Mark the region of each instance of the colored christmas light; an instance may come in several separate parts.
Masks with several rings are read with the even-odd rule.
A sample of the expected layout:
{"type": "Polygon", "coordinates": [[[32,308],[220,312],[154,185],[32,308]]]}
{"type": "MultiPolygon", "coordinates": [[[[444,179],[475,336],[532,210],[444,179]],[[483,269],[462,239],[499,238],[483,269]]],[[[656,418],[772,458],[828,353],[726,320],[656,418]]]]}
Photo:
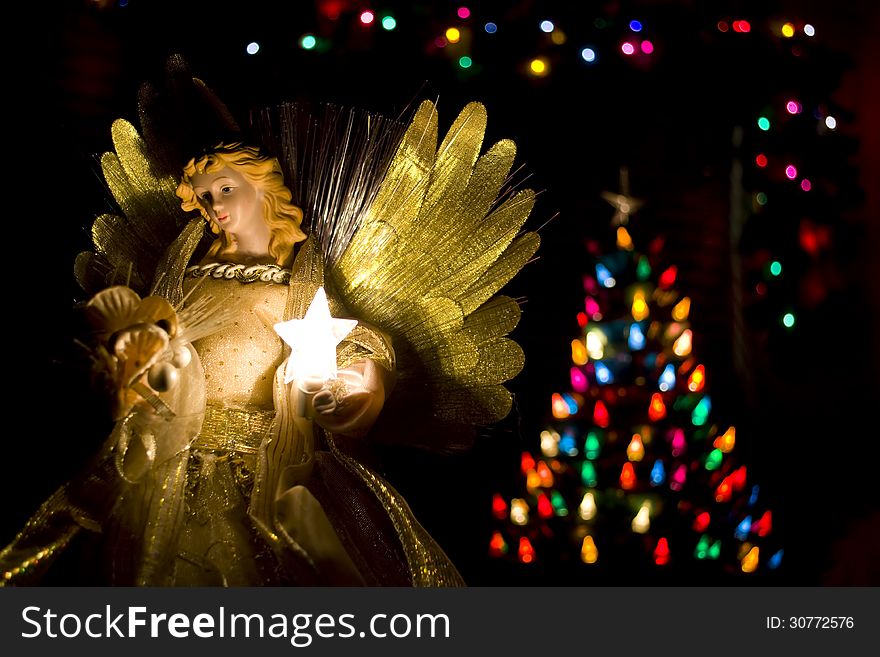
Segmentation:
{"type": "Polygon", "coordinates": [[[760,491],[760,487],[756,483],[752,488],[748,504],[752,506],[757,503],[759,497],[760,491]]]}
{"type": "Polygon", "coordinates": [[[461,56],[458,61],[458,65],[463,69],[467,69],[471,67],[473,63],[472,57],[467,56],[461,56]]]}
{"type": "Polygon", "coordinates": [[[511,501],[510,510],[510,519],[513,524],[520,526],[525,526],[529,520],[529,508],[525,500],[521,498],[515,498],[511,501]]]}
{"type": "Polygon", "coordinates": [[[613,288],[616,282],[610,271],[605,265],[600,263],[596,265],[596,277],[600,284],[607,288],[613,288]]]}
{"type": "Polygon", "coordinates": [[[673,307],[672,314],[673,319],[678,322],[683,322],[688,318],[691,302],[689,297],[685,296],[673,307]]]}
{"type": "Polygon", "coordinates": [[[720,540],[716,540],[707,551],[707,558],[714,560],[718,559],[720,555],[722,544],[720,540]]]}
{"type": "Polygon", "coordinates": [[[246,47],[246,52],[250,55],[254,55],[258,53],[260,49],[259,43],[255,42],[250,42],[246,47]]]}
{"type": "Polygon", "coordinates": [[[576,367],[572,367],[570,371],[571,384],[573,389],[577,392],[582,393],[588,391],[588,381],[586,376],[580,368],[576,367]]]}
{"type": "Polygon", "coordinates": [[[534,470],[536,466],[536,462],[529,452],[523,452],[521,458],[521,470],[524,474],[531,470],[534,470]]]}
{"type": "Polygon", "coordinates": [[[693,371],[688,378],[687,385],[688,389],[692,392],[700,392],[703,388],[705,384],[705,367],[702,365],[698,365],[693,371]]]}
{"type": "Polygon", "coordinates": [[[725,503],[730,501],[732,494],[732,487],[728,479],[729,478],[724,478],[721,483],[716,489],[715,494],[715,500],[720,503],[725,503]]]}
{"type": "Polygon", "coordinates": [[[696,516],[693,526],[693,530],[698,533],[702,533],[706,531],[710,525],[711,519],[709,512],[701,512],[696,516]]]}
{"type": "Polygon", "coordinates": [[[498,29],[498,25],[493,22],[487,22],[484,27],[485,32],[489,34],[495,34],[498,29]]]}
{"type": "Polygon", "coordinates": [[[467,19],[471,14],[469,8],[465,6],[462,6],[457,9],[457,14],[459,18],[463,19],[467,19]]]}
{"type": "Polygon", "coordinates": [[[801,188],[804,192],[809,192],[812,188],[812,184],[809,179],[804,178],[801,182],[800,184],[801,188]]]}
{"type": "Polygon", "coordinates": [[[835,117],[829,115],[825,118],[824,123],[827,128],[834,131],[837,127],[837,121],[835,117]]]}
{"type": "Polygon", "coordinates": [[[372,11],[366,10],[361,13],[359,18],[361,23],[365,25],[369,25],[373,23],[375,16],[372,11]]]}
{"type": "Polygon", "coordinates": [[[751,516],[746,516],[737,526],[734,535],[737,540],[744,541],[747,539],[750,531],[751,530],[752,520],[751,516]]]}
{"type": "Polygon", "coordinates": [[[766,117],[760,116],[757,121],[758,127],[763,131],[768,131],[770,128],[770,120],[766,117]]]}
{"type": "Polygon", "coordinates": [[[518,555],[519,561],[525,564],[533,562],[535,559],[535,551],[530,541],[525,537],[521,537],[519,542],[518,555]]]}
{"type": "Polygon", "coordinates": [[[768,163],[768,158],[763,153],[756,155],[755,161],[756,165],[761,168],[765,168],[768,163]]]}
{"type": "MultiPolygon", "coordinates": [[[[604,354],[604,347],[607,343],[607,339],[604,333],[598,329],[592,329],[585,335],[585,347],[589,357],[595,360],[603,359],[604,354]]],[[[581,365],[586,363],[577,363],[581,365]]]]}
{"type": "Polygon", "coordinates": [[[606,406],[601,400],[597,400],[595,406],[594,405],[593,419],[596,425],[602,428],[608,428],[610,421],[610,416],[606,406]]]}
{"type": "Polygon", "coordinates": [[[538,498],[537,508],[539,517],[546,519],[554,515],[554,511],[550,500],[545,493],[541,493],[538,498]]]}
{"type": "Polygon", "coordinates": [[[687,468],[683,465],[679,465],[673,474],[670,481],[670,488],[675,491],[680,491],[683,487],[686,481],[687,475],[687,468]]]}
{"type": "Polygon", "coordinates": [[[636,484],[636,477],[632,462],[628,462],[623,465],[619,479],[621,487],[625,490],[630,490],[634,488],[636,484]]]}
{"type": "Polygon", "coordinates": [[[490,541],[489,552],[490,556],[495,557],[499,557],[505,555],[508,551],[508,546],[500,532],[496,531],[495,530],[490,541]]]}
{"type": "Polygon", "coordinates": [[[586,47],[581,50],[581,56],[584,61],[588,63],[592,63],[595,62],[597,55],[595,49],[588,47],[586,47]]]}
{"type": "Polygon", "coordinates": [[[797,169],[794,165],[790,164],[785,167],[785,174],[788,179],[793,180],[797,177],[797,169]]]}
{"type": "Polygon", "coordinates": [[[772,261],[769,267],[770,274],[775,277],[781,275],[782,271],[782,267],[781,263],[777,261],[772,261]]]}
{"type": "Polygon", "coordinates": [[[708,420],[709,415],[711,411],[711,398],[706,394],[699,402],[693,410],[691,420],[694,426],[704,426],[708,420]]]}
{"type": "Polygon", "coordinates": [[[553,32],[555,27],[553,22],[549,20],[543,20],[539,26],[541,30],[546,33],[550,33],[553,32]]]}
{"type": "Polygon", "coordinates": [[[588,315],[592,317],[601,312],[599,305],[594,298],[590,297],[586,297],[585,302],[585,310],[588,315]]]}
{"type": "Polygon", "coordinates": [[[532,469],[525,473],[526,479],[526,485],[529,492],[532,492],[541,486],[541,482],[540,477],[535,469],[532,469]]]}
{"type": "Polygon", "coordinates": [[[567,393],[563,393],[562,397],[568,407],[568,411],[571,416],[577,413],[579,409],[579,404],[577,400],[571,395],[567,393]]]}
{"type": "MultiPolygon", "coordinates": [[[[571,348],[572,360],[575,365],[585,365],[588,361],[588,347],[580,339],[576,339],[571,342],[571,348]]],[[[598,349],[601,350],[602,346],[600,342],[598,349]]]]}
{"type": "Polygon", "coordinates": [[[631,20],[629,23],[629,27],[631,31],[638,33],[642,30],[643,26],[641,22],[637,20],[631,20]]]}
{"type": "Polygon", "coordinates": [[[585,454],[588,459],[596,459],[599,455],[601,447],[599,439],[594,431],[589,431],[585,440],[585,454]]]}
{"type": "Polygon", "coordinates": [[[626,450],[628,460],[635,462],[640,462],[644,457],[645,453],[645,449],[643,444],[641,435],[637,433],[632,436],[632,438],[626,450]]]}
{"type": "Polygon", "coordinates": [[[638,512],[631,522],[631,527],[634,532],[644,534],[648,532],[650,528],[650,502],[644,501],[640,507],[638,512]]]}
{"type": "Polygon", "coordinates": [[[310,50],[315,48],[317,41],[315,37],[310,34],[302,36],[299,43],[301,47],[306,50],[310,50]]]}
{"type": "Polygon", "coordinates": [[[634,295],[631,310],[634,321],[641,321],[645,319],[649,316],[649,309],[646,301],[644,292],[641,290],[637,290],[634,295]]]}
{"type": "Polygon", "coordinates": [[[667,412],[661,393],[653,393],[652,395],[648,413],[650,420],[655,422],[665,417],[667,412]]]}
{"type": "Polygon", "coordinates": [[[676,383],[675,368],[671,363],[668,363],[661,374],[658,384],[661,391],[665,392],[674,388],[676,383]]]}
{"type": "Polygon", "coordinates": [[[551,492],[551,502],[555,515],[561,517],[567,516],[569,512],[561,493],[557,490],[551,492]]]}
{"type": "Polygon", "coordinates": [[[678,356],[683,358],[690,354],[692,349],[692,333],[690,329],[686,329],[673,344],[673,353],[678,356]]]}
{"type": "Polygon", "coordinates": [[[387,31],[391,31],[395,29],[397,25],[397,21],[392,15],[387,15],[382,18],[381,23],[382,27],[387,31]]]}
{"type": "Polygon", "coordinates": [[[772,519],[772,512],[768,510],[763,514],[759,520],[752,525],[752,531],[760,537],[765,537],[771,533],[773,528],[772,519]]]}
{"type": "Polygon", "coordinates": [[[713,444],[714,447],[724,453],[730,453],[733,449],[735,445],[735,434],[736,432],[734,427],[730,426],[720,437],[716,438],[713,444]]]}
{"type": "Polygon", "coordinates": [[[620,226],[617,228],[616,237],[617,245],[619,249],[630,251],[634,249],[634,244],[632,238],[624,226],[620,226]]]}
{"type": "Polygon", "coordinates": [[[557,456],[559,452],[559,436],[554,432],[545,430],[541,432],[540,438],[541,438],[540,446],[542,454],[548,458],[552,458],[557,456]]]}
{"type": "Polygon", "coordinates": [[[752,573],[756,571],[759,563],[759,548],[755,545],[743,559],[741,563],[741,568],[744,573],[752,573]]]}
{"type": "Polygon", "coordinates": [[[717,470],[720,466],[722,462],[723,455],[720,449],[715,449],[707,455],[704,466],[706,470],[711,471],[717,470]]]}
{"type": "Polygon", "coordinates": [[[671,555],[667,540],[665,537],[661,537],[658,541],[657,545],[653,553],[653,557],[656,565],[660,566],[667,565],[671,559],[671,555]]]}
{"type": "Polygon", "coordinates": [[[558,450],[569,456],[576,456],[578,452],[577,445],[573,431],[569,429],[559,440],[558,445],[558,450]]]}
{"type": "Polygon", "coordinates": [[[643,349],[645,346],[645,337],[639,324],[634,323],[630,325],[628,340],[628,345],[631,350],[636,351],[643,349]]]}
{"type": "Polygon", "coordinates": [[[780,565],[784,554],[784,550],[780,549],[769,559],[767,563],[767,567],[772,570],[777,569],[780,565]]]}
{"type": "Polygon", "coordinates": [[[581,480],[584,485],[590,487],[595,487],[597,484],[597,473],[594,464],[590,461],[584,461],[581,466],[581,480]]]}
{"type": "Polygon", "coordinates": [[[500,520],[504,520],[507,516],[508,511],[508,507],[505,501],[501,495],[497,493],[493,495],[492,504],[492,512],[494,516],[500,520]]]}
{"type": "Polygon", "coordinates": [[[596,515],[597,509],[593,493],[589,491],[584,494],[584,495],[579,506],[579,517],[586,521],[593,519],[596,515]]]}
{"type": "MultiPolygon", "coordinates": [[[[547,60],[543,58],[535,58],[529,62],[529,70],[531,74],[539,77],[543,77],[549,73],[549,64],[547,60]]],[[[606,285],[610,288],[613,284],[613,281],[611,285],[606,285]]]]}
{"type": "Polygon", "coordinates": [[[561,395],[557,393],[553,393],[551,397],[551,411],[554,418],[563,419],[567,418],[570,414],[568,405],[561,395]]]}
{"type": "Polygon", "coordinates": [[[687,445],[683,429],[678,428],[674,430],[671,446],[672,456],[677,457],[684,453],[687,445]]]}
{"type": "Polygon", "coordinates": [[[746,466],[741,466],[734,471],[734,472],[730,474],[728,478],[734,491],[740,492],[745,488],[747,476],[747,470],[746,466]]]}
{"type": "Polygon", "coordinates": [[[699,560],[703,560],[707,557],[710,544],[710,538],[706,535],[702,535],[699,540],[697,544],[695,549],[694,556],[699,560]]]}
{"type": "Polygon", "coordinates": [[[652,270],[648,258],[644,256],[640,256],[638,260],[636,274],[638,280],[642,281],[646,280],[650,277],[652,270]]]}
{"type": "Polygon", "coordinates": [[[781,31],[782,36],[789,38],[793,37],[795,32],[795,28],[793,24],[788,22],[782,26],[781,31]]]}
{"type": "Polygon", "coordinates": [[[674,264],[662,272],[658,280],[658,283],[661,289],[670,289],[674,285],[677,275],[677,267],[674,264]]]}
{"type": "Polygon", "coordinates": [[[654,47],[653,43],[649,40],[645,40],[640,43],[640,48],[643,53],[648,55],[654,53],[654,47]]]}
{"type": "Polygon", "coordinates": [[[461,33],[459,29],[455,27],[449,27],[445,32],[444,36],[448,42],[454,44],[459,42],[461,37],[461,33]]]}
{"type": "Polygon", "coordinates": [[[792,328],[795,324],[795,315],[789,312],[784,314],[782,320],[783,325],[787,328],[792,328]]]}
{"type": "Polygon", "coordinates": [[[544,460],[538,462],[536,470],[540,479],[541,485],[542,487],[549,488],[553,486],[554,482],[554,478],[552,472],[544,460]]]}
{"type": "Polygon", "coordinates": [[[798,102],[794,100],[791,100],[786,103],[786,110],[789,114],[794,115],[800,114],[802,110],[802,105],[798,102]]]}
{"type": "Polygon", "coordinates": [[[611,372],[608,367],[604,365],[601,361],[595,361],[594,365],[595,367],[595,373],[597,381],[602,384],[606,384],[613,383],[613,377],[611,372]]]}
{"type": "Polygon", "coordinates": [[[595,564],[598,560],[598,550],[593,539],[590,535],[584,537],[581,548],[580,555],[582,562],[586,564],[595,564]]]}
{"type": "Polygon", "coordinates": [[[621,50],[623,54],[628,56],[633,54],[635,51],[635,46],[630,42],[624,42],[621,46],[621,50]]]}
{"type": "Polygon", "coordinates": [[[650,476],[650,482],[652,486],[660,486],[666,481],[666,471],[662,460],[658,459],[653,465],[650,476]]]}

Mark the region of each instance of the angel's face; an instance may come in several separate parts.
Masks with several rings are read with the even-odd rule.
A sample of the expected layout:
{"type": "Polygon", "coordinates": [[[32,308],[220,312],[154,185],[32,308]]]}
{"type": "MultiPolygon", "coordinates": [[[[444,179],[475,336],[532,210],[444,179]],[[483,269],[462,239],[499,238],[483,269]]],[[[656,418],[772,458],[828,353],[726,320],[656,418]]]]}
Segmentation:
{"type": "Polygon", "coordinates": [[[226,167],[216,172],[192,175],[190,182],[199,201],[212,221],[223,230],[235,237],[241,238],[265,232],[266,225],[262,215],[262,191],[258,189],[233,168],[226,167]]]}

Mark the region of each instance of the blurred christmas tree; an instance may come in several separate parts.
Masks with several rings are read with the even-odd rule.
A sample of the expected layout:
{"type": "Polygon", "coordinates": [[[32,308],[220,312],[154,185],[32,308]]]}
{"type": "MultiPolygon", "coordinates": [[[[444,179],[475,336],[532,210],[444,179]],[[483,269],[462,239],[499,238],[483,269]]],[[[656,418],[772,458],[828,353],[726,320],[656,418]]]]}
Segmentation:
{"type": "Polygon", "coordinates": [[[629,196],[624,172],[621,193],[603,195],[615,208],[608,244],[587,242],[593,266],[584,276],[585,306],[577,316],[580,331],[571,344],[570,391],[551,395],[552,420],[540,436],[540,453],[522,453],[520,490],[508,496],[496,494],[491,505],[496,521],[489,554],[537,571],[543,581],[607,581],[641,583],[653,581],[721,581],[734,575],[776,572],[784,554],[773,528],[774,516],[746,467],[735,460],[736,428],[715,418],[709,388],[709,374],[693,346],[698,341],[688,323],[692,300],[676,291],[677,266],[664,261],[662,238],[653,240],[645,252],[637,250],[628,227],[630,216],[641,203],[629,196]]]}

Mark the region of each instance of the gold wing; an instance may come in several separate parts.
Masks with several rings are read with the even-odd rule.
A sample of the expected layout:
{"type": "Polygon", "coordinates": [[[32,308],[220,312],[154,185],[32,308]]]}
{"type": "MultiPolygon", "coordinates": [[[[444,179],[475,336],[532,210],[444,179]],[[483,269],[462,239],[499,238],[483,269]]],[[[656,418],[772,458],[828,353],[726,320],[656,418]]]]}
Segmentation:
{"type": "Polygon", "coordinates": [[[174,261],[181,258],[189,259],[203,233],[201,220],[188,220],[175,193],[177,182],[175,176],[158,174],[136,127],[119,118],[112,125],[111,134],[115,151],[103,154],[100,160],[104,178],[121,212],[117,214],[102,214],[94,220],[91,234],[96,251],[80,253],[76,260],[74,273],[80,285],[91,294],[114,284],[125,284],[142,294],[155,291],[155,286],[170,287],[175,282],[154,280],[155,272],[182,271],[184,263],[179,264],[174,261]],[[182,248],[169,249],[175,243],[182,248]]]}
{"type": "MultiPolygon", "coordinates": [[[[337,293],[353,314],[386,330],[392,336],[398,356],[398,384],[392,399],[409,408],[408,417],[464,424],[489,424],[507,416],[513,399],[503,384],[521,370],[524,359],[520,346],[507,336],[519,321],[520,309],[513,299],[495,294],[532,258],[540,241],[536,232],[521,232],[536,199],[533,190],[511,191],[506,187],[517,149],[512,141],[501,140],[480,156],[487,120],[485,107],[477,103],[467,104],[437,148],[438,120],[433,103],[423,102],[404,135],[382,184],[342,256],[330,267],[329,276],[337,293]]],[[[458,446],[458,437],[448,433],[430,446],[445,448],[458,446]]]]}

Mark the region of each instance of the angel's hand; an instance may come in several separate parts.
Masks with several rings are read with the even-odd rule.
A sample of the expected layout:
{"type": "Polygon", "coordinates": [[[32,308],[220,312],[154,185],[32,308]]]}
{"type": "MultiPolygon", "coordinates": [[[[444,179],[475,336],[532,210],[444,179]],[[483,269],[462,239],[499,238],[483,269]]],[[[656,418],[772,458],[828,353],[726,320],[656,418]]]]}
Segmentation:
{"type": "Polygon", "coordinates": [[[348,369],[340,370],[337,380],[324,387],[314,395],[312,402],[315,412],[314,421],[329,432],[357,437],[365,435],[378,417],[385,400],[385,374],[383,369],[372,361],[366,360],[354,364],[348,369]]]}

